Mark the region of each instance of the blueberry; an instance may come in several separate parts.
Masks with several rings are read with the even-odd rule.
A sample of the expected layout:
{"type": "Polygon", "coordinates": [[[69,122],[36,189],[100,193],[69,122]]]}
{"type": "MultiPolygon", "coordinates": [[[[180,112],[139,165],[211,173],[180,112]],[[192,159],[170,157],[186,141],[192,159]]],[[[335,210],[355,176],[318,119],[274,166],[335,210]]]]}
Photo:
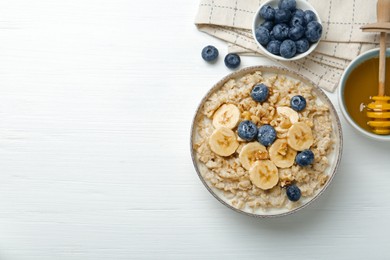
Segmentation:
{"type": "Polygon", "coordinates": [[[274,34],[273,30],[271,30],[270,33],[270,41],[272,41],[276,40],[274,34]]]}
{"type": "Polygon", "coordinates": [[[308,22],[305,34],[309,42],[314,43],[318,41],[321,38],[322,34],[322,25],[319,23],[315,21],[313,21],[309,23],[308,22]]]}
{"type": "Polygon", "coordinates": [[[311,165],[314,160],[314,153],[310,150],[307,149],[303,151],[299,153],[298,153],[295,160],[298,165],[301,166],[306,166],[311,165]]]}
{"type": "Polygon", "coordinates": [[[292,16],[296,16],[301,17],[303,18],[305,13],[304,12],[302,9],[296,9],[292,14],[292,16]]]}
{"type": "Polygon", "coordinates": [[[317,19],[316,15],[313,11],[309,10],[305,10],[307,11],[304,11],[304,19],[306,24],[307,24],[312,21],[317,21],[317,19]]]}
{"type": "Polygon", "coordinates": [[[255,31],[255,35],[257,40],[261,45],[265,45],[266,46],[270,40],[270,35],[269,30],[262,26],[258,26],[255,31]]]}
{"type": "Polygon", "coordinates": [[[288,10],[280,9],[276,9],[275,12],[275,22],[276,24],[283,23],[288,23],[290,21],[291,17],[292,16],[290,11],[288,10]]]}
{"type": "Polygon", "coordinates": [[[295,42],[297,51],[297,53],[303,53],[307,51],[310,47],[310,43],[309,42],[306,38],[303,38],[295,42]]]}
{"type": "Polygon", "coordinates": [[[252,122],[248,120],[241,122],[238,127],[238,136],[243,139],[247,141],[251,141],[255,139],[258,133],[258,130],[256,125],[252,122]]]}
{"type": "Polygon", "coordinates": [[[289,33],[288,35],[291,40],[295,41],[299,39],[305,34],[305,30],[304,27],[298,24],[298,25],[295,26],[290,28],[289,33]]]}
{"type": "Polygon", "coordinates": [[[289,31],[289,27],[286,24],[282,23],[283,24],[279,24],[275,25],[272,31],[274,36],[276,40],[278,40],[282,41],[288,38],[289,31]]]}
{"type": "Polygon", "coordinates": [[[258,84],[252,89],[251,94],[252,99],[256,101],[261,103],[262,102],[266,101],[269,95],[269,89],[266,85],[262,84],[258,84]]]}
{"type": "Polygon", "coordinates": [[[295,95],[297,96],[292,97],[290,101],[290,105],[292,109],[299,112],[300,111],[304,110],[306,107],[306,100],[303,96],[299,95],[295,95]]]}
{"type": "Polygon", "coordinates": [[[264,5],[260,10],[260,16],[265,19],[265,20],[270,21],[274,20],[275,16],[275,9],[269,5],[264,5]]]}
{"type": "Polygon", "coordinates": [[[237,68],[240,64],[241,61],[239,56],[238,55],[234,53],[230,53],[225,56],[224,62],[227,67],[231,69],[233,69],[237,68]]]}
{"type": "Polygon", "coordinates": [[[273,27],[274,27],[274,23],[271,21],[266,21],[262,23],[261,26],[265,27],[265,28],[269,30],[267,31],[272,31],[273,27]]]}
{"type": "Polygon", "coordinates": [[[218,49],[213,46],[209,45],[205,47],[204,47],[201,54],[202,58],[206,61],[211,62],[209,61],[214,61],[218,56],[219,54],[218,49]]]}
{"type": "Polygon", "coordinates": [[[260,143],[265,146],[269,146],[275,141],[276,137],[276,132],[274,128],[272,126],[268,125],[262,125],[258,130],[258,134],[257,138],[260,143]]]}
{"type": "Polygon", "coordinates": [[[269,52],[275,55],[280,55],[280,51],[281,41],[275,40],[271,40],[268,44],[266,48],[269,52]]]}
{"type": "Polygon", "coordinates": [[[306,25],[304,18],[300,16],[295,15],[293,16],[292,17],[290,21],[290,25],[291,27],[299,25],[304,26],[306,25]]]}
{"type": "Polygon", "coordinates": [[[301,197],[301,192],[299,188],[295,185],[289,185],[286,190],[286,194],[289,200],[294,202],[299,200],[301,197]]]}
{"type": "Polygon", "coordinates": [[[296,49],[295,42],[291,40],[288,39],[288,40],[283,41],[280,47],[280,52],[281,56],[288,59],[293,57],[296,53],[296,49]]]}
{"type": "Polygon", "coordinates": [[[293,11],[296,9],[296,1],[294,0],[280,0],[280,1],[278,5],[279,8],[282,9],[293,11]]]}

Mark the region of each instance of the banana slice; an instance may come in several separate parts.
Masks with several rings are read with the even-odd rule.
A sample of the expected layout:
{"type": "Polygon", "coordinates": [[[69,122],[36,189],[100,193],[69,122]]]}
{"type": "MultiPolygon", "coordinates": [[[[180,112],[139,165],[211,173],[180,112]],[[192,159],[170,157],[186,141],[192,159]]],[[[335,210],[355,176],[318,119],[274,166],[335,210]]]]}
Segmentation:
{"type": "Polygon", "coordinates": [[[277,107],[277,113],[282,116],[289,119],[292,125],[298,122],[299,120],[299,116],[297,112],[292,109],[288,107],[277,107]]]}
{"type": "Polygon", "coordinates": [[[271,160],[277,167],[282,168],[287,168],[291,167],[294,163],[297,153],[293,148],[289,147],[286,139],[277,139],[272,145],[269,150],[269,155],[271,160]]]}
{"type": "Polygon", "coordinates": [[[266,190],[273,188],[278,183],[279,179],[278,169],[277,168],[273,162],[269,160],[262,160],[254,163],[252,167],[249,172],[250,174],[250,179],[252,183],[256,186],[261,189],[266,190]]]}
{"type": "Polygon", "coordinates": [[[230,129],[225,127],[221,127],[221,128],[216,129],[212,134],[209,139],[209,145],[212,151],[218,155],[223,156],[229,156],[233,154],[235,152],[239,145],[235,133],[230,129]]]}
{"type": "Polygon", "coordinates": [[[288,145],[292,148],[297,151],[302,151],[306,149],[309,149],[312,144],[313,144],[314,140],[311,129],[309,126],[302,122],[298,122],[293,125],[289,130],[287,134],[287,137],[288,145]]]}
{"type": "Polygon", "coordinates": [[[237,125],[240,119],[241,112],[240,111],[235,105],[231,104],[224,104],[214,113],[212,125],[217,129],[221,127],[225,127],[231,129],[235,128],[237,125]]]}
{"type": "Polygon", "coordinates": [[[239,158],[242,165],[245,169],[249,170],[256,161],[268,159],[268,153],[266,147],[257,142],[253,142],[245,145],[242,149],[239,155],[239,158]]]}

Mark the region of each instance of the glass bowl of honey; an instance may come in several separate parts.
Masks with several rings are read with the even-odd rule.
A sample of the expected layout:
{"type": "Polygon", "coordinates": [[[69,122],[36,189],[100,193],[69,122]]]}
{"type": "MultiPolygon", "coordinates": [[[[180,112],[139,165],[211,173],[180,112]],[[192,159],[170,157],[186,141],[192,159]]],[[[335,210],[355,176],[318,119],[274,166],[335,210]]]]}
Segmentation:
{"type": "MultiPolygon", "coordinates": [[[[369,138],[380,141],[390,141],[390,135],[379,135],[375,134],[367,123],[370,120],[367,116],[367,105],[372,102],[371,97],[378,95],[378,87],[379,81],[378,77],[379,69],[379,47],[366,52],[360,55],[351,62],[344,72],[339,83],[338,94],[338,98],[341,111],[343,115],[349,124],[360,133],[369,138]]],[[[390,47],[386,51],[386,92],[386,96],[390,96],[390,47]]]]}

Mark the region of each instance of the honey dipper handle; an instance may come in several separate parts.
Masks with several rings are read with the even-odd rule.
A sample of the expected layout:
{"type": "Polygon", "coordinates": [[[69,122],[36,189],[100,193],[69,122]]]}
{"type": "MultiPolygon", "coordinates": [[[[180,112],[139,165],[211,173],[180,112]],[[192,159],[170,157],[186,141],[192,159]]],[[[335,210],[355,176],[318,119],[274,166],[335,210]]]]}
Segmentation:
{"type": "Polygon", "coordinates": [[[390,22],[390,0],[378,0],[377,5],[377,19],[378,23],[384,22],[382,23],[390,22]]]}
{"type": "Polygon", "coordinates": [[[387,35],[385,32],[381,32],[380,39],[380,44],[379,63],[379,83],[378,96],[384,96],[385,94],[385,88],[386,68],[386,41],[387,35]]]}
{"type": "MultiPolygon", "coordinates": [[[[380,96],[384,96],[385,94],[385,86],[386,64],[386,41],[387,35],[385,32],[381,32],[380,37],[380,44],[379,65],[379,86],[378,95],[380,96]]],[[[378,0],[377,5],[377,19],[379,23],[381,22],[385,23],[390,22],[390,0],[378,0]]]]}

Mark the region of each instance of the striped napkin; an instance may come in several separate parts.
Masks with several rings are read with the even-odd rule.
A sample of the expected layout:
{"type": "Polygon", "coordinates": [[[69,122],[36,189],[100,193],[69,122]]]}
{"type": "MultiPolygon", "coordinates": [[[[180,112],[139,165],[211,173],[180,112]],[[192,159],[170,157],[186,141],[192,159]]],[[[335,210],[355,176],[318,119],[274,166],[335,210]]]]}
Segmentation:
{"type": "MultiPolygon", "coordinates": [[[[370,0],[307,0],[317,11],[321,17],[323,28],[323,33],[321,41],[315,51],[305,58],[297,61],[279,62],[288,68],[312,80],[315,84],[328,91],[333,92],[336,88],[343,71],[353,58],[361,53],[378,46],[379,40],[378,34],[372,33],[363,33],[360,28],[363,25],[376,22],[376,1],[370,0]]],[[[196,18],[195,23],[199,30],[221,39],[227,42],[229,52],[251,55],[262,55],[261,51],[258,47],[252,36],[251,30],[253,17],[259,6],[264,0],[201,0],[196,18]]]]}

